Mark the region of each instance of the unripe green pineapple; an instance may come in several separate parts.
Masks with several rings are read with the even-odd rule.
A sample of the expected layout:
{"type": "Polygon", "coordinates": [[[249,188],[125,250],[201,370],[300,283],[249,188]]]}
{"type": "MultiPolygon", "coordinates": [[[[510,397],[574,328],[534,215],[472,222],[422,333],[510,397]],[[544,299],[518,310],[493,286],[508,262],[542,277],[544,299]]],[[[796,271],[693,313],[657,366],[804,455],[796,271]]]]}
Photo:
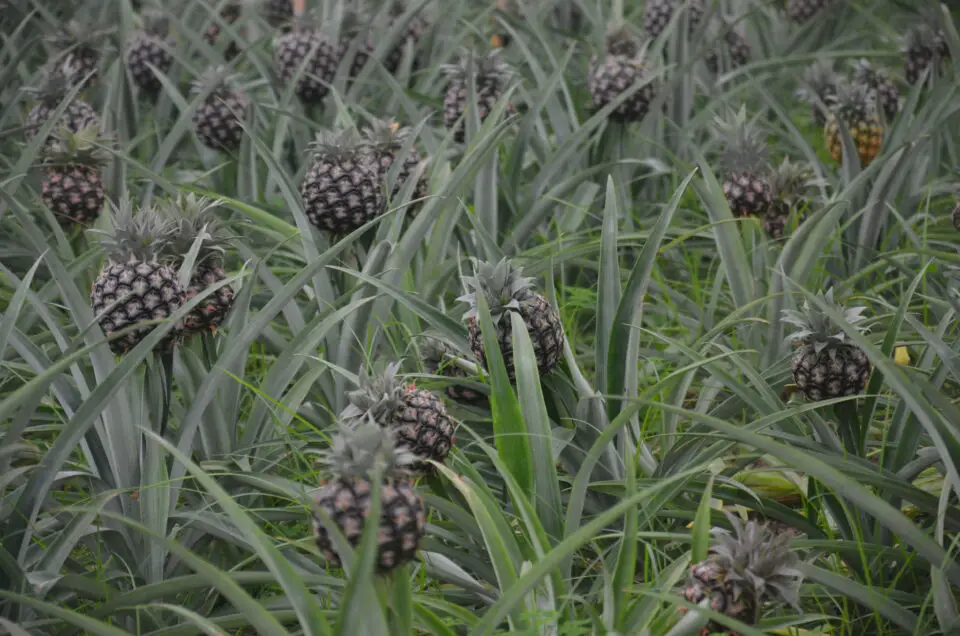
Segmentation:
{"type": "MultiPolygon", "coordinates": [[[[872,367],[864,351],[846,340],[846,334],[826,314],[806,300],[801,311],[783,309],[783,321],[798,328],[787,338],[791,341],[799,340],[801,345],[792,358],[794,382],[808,400],[817,401],[860,394],[866,387],[872,367]]],[[[825,295],[820,291],[818,298],[844,315],[845,321],[860,331],[864,330],[862,323],[866,318],[862,315],[866,308],[861,306],[845,309],[834,301],[833,290],[829,289],[825,295]]]]}
{"type": "Polygon", "coordinates": [[[797,97],[811,104],[813,120],[817,126],[821,127],[825,125],[827,119],[827,115],[836,103],[836,96],[840,80],[833,68],[833,60],[823,59],[813,63],[804,70],[804,87],[796,91],[797,97]]]}
{"type": "Polygon", "coordinates": [[[773,200],[763,220],[764,228],[770,238],[777,239],[782,238],[787,219],[792,211],[796,210],[803,204],[805,192],[813,176],[813,171],[806,162],[794,163],[787,156],[774,173],[771,188],[773,200]]]}
{"type": "Polygon", "coordinates": [[[411,131],[405,127],[401,127],[391,120],[373,119],[364,133],[364,141],[378,170],[378,175],[382,183],[387,184],[391,169],[402,152],[404,157],[393,182],[390,199],[396,198],[407,181],[419,171],[419,176],[411,196],[412,201],[427,197],[427,181],[426,166],[420,167],[425,162],[414,146],[410,146],[406,152],[403,151],[411,131]]]}
{"type": "MultiPolygon", "coordinates": [[[[750,625],[757,625],[764,606],[770,604],[786,604],[799,610],[799,589],[802,575],[796,568],[798,558],[790,549],[791,533],[776,534],[766,526],[753,521],[743,522],[732,514],[726,514],[735,532],[714,528],[714,541],[705,560],[692,566],[687,585],[683,591],[684,598],[691,603],[698,604],[706,603],[710,609],[750,625]]],[[[701,632],[701,636],[713,634],[733,634],[725,626],[711,620],[701,632]]]]}
{"type": "Polygon", "coordinates": [[[428,459],[443,464],[454,442],[455,423],[449,416],[442,401],[432,392],[417,388],[412,384],[403,384],[397,376],[399,362],[369,370],[361,369],[359,388],[347,393],[349,404],[340,415],[341,420],[348,423],[369,420],[392,431],[399,449],[409,452],[413,456],[408,469],[418,473],[431,473],[433,468],[428,459]]]}
{"type": "Polygon", "coordinates": [[[544,297],[533,290],[533,279],[523,277],[521,268],[505,258],[497,263],[473,260],[475,275],[464,278],[465,294],[458,299],[471,307],[463,316],[467,322],[471,349],[484,367],[488,366],[480,327],[477,316],[477,298],[481,293],[489,306],[499,345],[510,381],[515,380],[514,354],[512,343],[512,325],[511,314],[516,313],[523,319],[532,342],[540,375],[546,375],[555,369],[562,355],[565,339],[559,314],[544,297]]]}
{"type": "Polygon", "coordinates": [[[867,167],[880,152],[885,132],[875,101],[870,94],[869,89],[863,84],[852,83],[839,85],[834,107],[825,126],[824,133],[826,146],[833,159],[839,163],[843,162],[843,145],[839,127],[841,122],[845,125],[855,145],[862,167],[867,167]]]}
{"type": "Polygon", "coordinates": [[[105,201],[105,196],[102,169],[106,159],[103,149],[98,143],[99,129],[95,126],[88,126],[75,134],[64,126],[45,149],[43,163],[46,174],[41,183],[41,197],[47,208],[51,210],[62,224],[90,225],[98,218],[105,201]]]}
{"type": "MultiPolygon", "coordinates": [[[[165,253],[177,267],[181,266],[197,239],[202,237],[185,294],[186,302],[202,293],[209,287],[225,280],[227,276],[223,268],[223,260],[229,240],[215,212],[220,202],[189,193],[168,201],[161,207],[161,211],[172,223],[175,229],[172,236],[165,246],[165,253]]],[[[204,302],[189,313],[184,319],[183,330],[186,336],[215,330],[222,324],[233,305],[235,293],[230,285],[224,285],[206,297],[204,302]]]]}
{"type": "MultiPolygon", "coordinates": [[[[74,81],[73,69],[67,65],[52,71],[38,87],[26,89],[36,96],[37,104],[29,111],[24,132],[25,140],[29,142],[50,118],[70,91],[74,81]]],[[[100,128],[100,120],[92,106],[76,96],[62,112],[56,129],[64,126],[73,134],[89,127],[100,128]]],[[[52,141],[48,137],[47,144],[52,141]]]]}
{"type": "MultiPolygon", "coordinates": [[[[383,575],[414,559],[425,532],[426,512],[424,504],[409,480],[408,466],[412,458],[410,454],[397,446],[389,429],[384,429],[369,421],[363,421],[354,426],[342,426],[339,434],[335,436],[327,457],[333,476],[314,497],[314,503],[336,526],[352,547],[358,546],[367,523],[371,521],[370,514],[375,480],[380,480],[379,498],[380,512],[378,522],[376,572],[383,575]]],[[[319,515],[313,514],[314,537],[320,551],[331,567],[340,567],[342,562],[328,531],[319,515]]]]}
{"type": "Polygon", "coordinates": [[[755,126],[747,120],[746,109],[742,106],[737,112],[715,120],[717,128],[724,140],[724,145],[721,160],[724,170],[723,191],[733,215],[741,217],[765,215],[772,203],[772,194],[769,179],[769,168],[766,145],[755,126]]]}
{"type": "MultiPolygon", "coordinates": [[[[424,338],[420,346],[420,352],[427,372],[452,379],[467,379],[476,374],[468,371],[461,365],[465,364],[476,367],[475,363],[470,363],[459,358],[452,346],[437,336],[431,335],[424,338]]],[[[450,384],[444,389],[447,397],[462,404],[479,405],[487,403],[487,396],[471,387],[460,384],[450,384]]]]}
{"type": "Polygon", "coordinates": [[[194,112],[193,122],[196,135],[204,145],[213,149],[234,153],[240,146],[244,133],[243,124],[248,115],[250,104],[244,92],[237,87],[234,77],[228,75],[223,66],[209,69],[194,83],[192,90],[195,94],[203,95],[202,101],[194,112]]]}
{"type": "Polygon", "coordinates": [[[688,9],[689,33],[692,35],[699,25],[705,12],[703,0],[648,0],[645,9],[643,19],[643,29],[651,40],[660,36],[674,17],[675,12],[684,8],[688,9]]]}
{"type": "Polygon", "coordinates": [[[315,162],[307,172],[301,185],[300,192],[306,215],[313,225],[336,236],[347,234],[361,227],[381,214],[385,208],[382,183],[377,166],[365,151],[355,131],[349,129],[339,132],[320,132],[311,147],[315,162]]]}
{"type": "MultiPolygon", "coordinates": [[[[651,76],[650,69],[636,40],[625,27],[615,27],[607,33],[605,43],[605,55],[602,61],[596,56],[591,57],[588,71],[587,84],[592,97],[593,107],[598,110],[614,101],[629,88],[651,76]]],[[[650,82],[637,89],[610,114],[610,118],[616,121],[629,122],[642,120],[649,110],[650,105],[655,97],[655,86],[650,82]]]]}
{"type": "Polygon", "coordinates": [[[862,59],[854,62],[853,81],[867,87],[871,95],[880,105],[880,109],[888,122],[892,121],[898,114],[900,106],[899,91],[885,70],[881,68],[873,68],[868,60],[862,59]]]}
{"type": "Polygon", "coordinates": [[[463,118],[469,104],[469,78],[473,77],[476,94],[476,99],[480,124],[484,122],[505,90],[507,80],[512,72],[500,58],[500,49],[494,49],[483,58],[470,51],[466,52],[457,64],[448,64],[441,67],[443,71],[449,77],[443,102],[444,114],[444,122],[448,130],[454,131],[454,140],[462,143],[465,139],[465,126],[463,118]]]}
{"type": "MultiPolygon", "coordinates": [[[[135,346],[163,320],[169,319],[185,302],[185,293],[179,282],[177,273],[162,256],[165,245],[175,230],[174,225],[154,208],[141,208],[135,211],[128,198],[124,197],[115,209],[110,227],[106,232],[93,230],[101,235],[101,242],[107,253],[107,261],[94,283],[91,292],[91,300],[93,311],[105,333],[110,336],[134,326],[142,325],[119,338],[110,339],[109,346],[115,354],[125,353],[135,346]]],[[[179,326],[171,330],[158,346],[167,351],[179,340],[179,326]]]]}
{"type": "Polygon", "coordinates": [[[61,69],[65,64],[72,72],[70,77],[73,82],[84,82],[91,84],[98,82],[100,78],[99,62],[100,58],[100,44],[109,31],[98,29],[92,24],[76,19],[71,19],[61,26],[56,33],[48,39],[59,52],[54,65],[61,69]]]}
{"type": "Polygon", "coordinates": [[[174,58],[172,53],[175,46],[173,39],[169,35],[169,18],[156,12],[146,12],[143,17],[143,27],[132,35],[126,49],[126,61],[128,69],[135,83],[148,95],[155,96],[162,89],[162,84],[152,66],[162,74],[167,74],[172,66],[174,58]]]}
{"type": "Polygon", "coordinates": [[[833,3],[834,0],[788,0],[787,5],[787,13],[790,19],[798,24],[803,24],[807,22],[827,6],[833,3]]]}
{"type": "Polygon", "coordinates": [[[938,25],[936,18],[932,18],[911,27],[903,38],[904,69],[907,82],[911,85],[916,84],[927,69],[931,68],[931,76],[938,76],[943,72],[946,60],[950,59],[950,53],[945,31],[938,25]]]}
{"type": "Polygon", "coordinates": [[[314,25],[312,16],[306,13],[297,18],[297,29],[281,35],[274,40],[274,59],[276,71],[283,82],[287,85],[296,78],[295,91],[299,99],[305,103],[312,104],[321,104],[328,94],[343,55],[343,46],[319,31],[314,25]]]}

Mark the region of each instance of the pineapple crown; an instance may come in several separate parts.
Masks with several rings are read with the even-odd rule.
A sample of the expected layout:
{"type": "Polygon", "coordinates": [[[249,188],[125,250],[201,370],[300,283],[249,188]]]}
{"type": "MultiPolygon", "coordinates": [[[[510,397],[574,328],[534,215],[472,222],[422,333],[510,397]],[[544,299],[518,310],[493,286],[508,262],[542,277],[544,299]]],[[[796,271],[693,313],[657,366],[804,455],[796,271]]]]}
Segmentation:
{"type": "Polygon", "coordinates": [[[923,20],[911,26],[902,38],[903,45],[902,50],[906,54],[922,52],[930,52],[934,55],[935,61],[940,58],[950,56],[944,30],[939,25],[940,23],[935,13],[923,16],[923,20]]]}
{"type": "Polygon", "coordinates": [[[805,69],[803,75],[803,82],[806,86],[795,91],[798,97],[812,103],[817,99],[824,101],[835,91],[839,81],[839,76],[834,70],[834,62],[829,59],[822,59],[816,61],[805,69]]]}
{"type": "Polygon", "coordinates": [[[867,59],[862,58],[852,62],[853,74],[853,78],[854,82],[866,85],[872,88],[876,87],[881,82],[889,80],[886,69],[879,68],[874,68],[867,59]]]}
{"type": "Polygon", "coordinates": [[[160,207],[161,213],[173,223],[175,229],[172,236],[165,246],[169,255],[175,260],[182,260],[198,237],[202,237],[202,241],[196,262],[213,261],[218,263],[221,259],[229,240],[214,211],[221,205],[218,200],[198,196],[193,193],[185,194],[181,193],[176,198],[165,201],[160,207]]]}
{"type": "Polygon", "coordinates": [[[871,88],[865,84],[856,82],[844,82],[837,86],[834,109],[844,122],[858,122],[870,116],[877,116],[877,106],[875,97],[871,88]]]}
{"type": "Polygon", "coordinates": [[[464,79],[473,76],[477,82],[498,82],[507,78],[513,71],[500,59],[501,48],[494,48],[485,55],[480,55],[471,49],[465,50],[461,55],[458,63],[441,65],[441,70],[451,78],[464,79]]]}
{"type": "Polygon", "coordinates": [[[341,419],[349,422],[370,418],[379,423],[386,423],[402,404],[402,396],[405,388],[396,376],[401,363],[395,362],[387,365],[377,364],[370,368],[361,368],[359,376],[359,387],[346,393],[349,404],[340,414],[341,419]]]}
{"type": "Polygon", "coordinates": [[[758,611],[762,603],[780,601],[799,609],[799,589],[802,575],[796,568],[799,559],[790,549],[790,534],[776,534],[765,525],[752,521],[743,522],[737,517],[727,512],[727,517],[734,529],[733,533],[723,529],[714,529],[714,541],[710,548],[708,558],[724,573],[725,583],[733,585],[734,597],[746,596],[749,604],[758,611]]]}
{"type": "Polygon", "coordinates": [[[59,49],[74,48],[97,48],[99,40],[117,30],[114,28],[100,29],[90,22],[72,19],[64,24],[54,33],[44,38],[59,49]]]}
{"type": "Polygon", "coordinates": [[[448,343],[436,335],[429,334],[422,337],[419,347],[419,350],[423,360],[427,362],[429,366],[438,367],[451,355],[452,349],[448,343]]]}
{"type": "Polygon", "coordinates": [[[236,80],[236,76],[229,73],[228,69],[221,65],[206,69],[192,84],[191,89],[195,94],[207,94],[209,99],[229,92],[237,90],[236,80]]]}
{"type": "Polygon", "coordinates": [[[140,19],[142,30],[148,35],[161,38],[167,37],[169,33],[170,22],[169,17],[159,10],[153,9],[141,12],[140,19]]]}
{"type": "MultiPolygon", "coordinates": [[[[846,344],[846,334],[825,312],[814,306],[806,299],[801,310],[783,309],[781,320],[798,328],[786,338],[790,340],[799,340],[813,345],[818,355],[824,348],[840,346],[846,344]]],[[[842,313],[845,321],[861,332],[866,329],[862,322],[867,319],[863,314],[867,307],[859,306],[846,309],[834,300],[834,295],[832,287],[825,293],[821,291],[817,295],[821,302],[842,313]]]]}
{"type": "Polygon", "coordinates": [[[171,239],[176,227],[174,223],[154,207],[139,207],[135,209],[126,192],[117,205],[111,204],[113,214],[108,231],[90,230],[99,235],[100,243],[106,251],[109,259],[114,262],[127,262],[134,260],[147,262],[160,260],[167,242],[171,239]]]}
{"type": "Polygon", "coordinates": [[[377,149],[394,150],[402,147],[406,139],[412,132],[409,127],[402,127],[397,123],[388,119],[383,119],[375,118],[371,120],[370,124],[364,131],[364,142],[373,148],[377,149]]]}
{"type": "Polygon", "coordinates": [[[604,45],[606,53],[613,56],[620,56],[631,59],[637,57],[640,52],[640,46],[638,41],[625,25],[611,25],[605,35],[604,45]]]}
{"type": "Polygon", "coordinates": [[[73,87],[77,78],[75,69],[71,66],[69,56],[60,64],[52,67],[45,75],[42,81],[35,86],[23,89],[28,93],[33,95],[35,99],[49,106],[55,106],[59,104],[73,87]]]}
{"type": "Polygon", "coordinates": [[[51,142],[44,149],[43,162],[45,166],[56,166],[79,165],[94,167],[102,166],[107,162],[107,156],[103,144],[99,137],[100,133],[99,127],[95,125],[89,125],[76,132],[71,131],[66,125],[62,125],[51,138],[51,142]]]}
{"type": "Polygon", "coordinates": [[[324,462],[332,473],[341,478],[352,478],[371,479],[375,477],[388,478],[400,478],[408,476],[411,472],[410,466],[415,463],[417,458],[408,450],[398,446],[391,430],[380,426],[370,418],[365,418],[355,423],[342,423],[338,428],[338,434],[334,436],[331,445],[324,458],[324,462]]]}
{"type": "Polygon", "coordinates": [[[745,106],[741,106],[736,112],[729,112],[723,117],[715,117],[715,124],[724,141],[724,147],[721,156],[721,161],[727,170],[759,173],[767,169],[767,148],[765,143],[760,137],[759,131],[752,122],[748,121],[745,106]]]}
{"type": "Polygon", "coordinates": [[[317,159],[336,161],[354,158],[362,153],[363,144],[357,132],[351,128],[345,128],[338,131],[329,130],[319,132],[309,146],[309,153],[317,159]]]}
{"type": "Polygon", "coordinates": [[[790,161],[789,157],[785,157],[774,173],[771,185],[773,196],[783,201],[791,202],[797,199],[811,183],[814,174],[809,164],[805,162],[794,163],[790,161]]]}
{"type": "Polygon", "coordinates": [[[494,324],[511,311],[519,311],[521,303],[532,296],[533,278],[523,277],[521,268],[505,258],[496,263],[474,260],[474,276],[464,277],[463,282],[467,293],[456,300],[469,304],[470,308],[464,315],[464,319],[477,318],[477,296],[482,293],[488,304],[494,324]]]}

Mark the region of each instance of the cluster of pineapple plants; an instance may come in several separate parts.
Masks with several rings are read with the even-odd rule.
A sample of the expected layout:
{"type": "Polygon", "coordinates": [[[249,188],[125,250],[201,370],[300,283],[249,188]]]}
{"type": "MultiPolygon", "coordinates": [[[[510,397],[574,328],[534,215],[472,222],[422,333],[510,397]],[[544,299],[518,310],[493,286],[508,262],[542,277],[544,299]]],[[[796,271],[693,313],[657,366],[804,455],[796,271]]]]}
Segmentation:
{"type": "Polygon", "coordinates": [[[957,629],[960,577],[952,552],[960,534],[959,453],[960,257],[960,87],[955,80],[960,6],[880,0],[786,0],[771,3],[701,0],[357,0],[133,0],[115,3],[2,1],[0,153],[8,173],[0,187],[0,630],[15,633],[455,634],[850,635],[950,634],[957,629]]]}

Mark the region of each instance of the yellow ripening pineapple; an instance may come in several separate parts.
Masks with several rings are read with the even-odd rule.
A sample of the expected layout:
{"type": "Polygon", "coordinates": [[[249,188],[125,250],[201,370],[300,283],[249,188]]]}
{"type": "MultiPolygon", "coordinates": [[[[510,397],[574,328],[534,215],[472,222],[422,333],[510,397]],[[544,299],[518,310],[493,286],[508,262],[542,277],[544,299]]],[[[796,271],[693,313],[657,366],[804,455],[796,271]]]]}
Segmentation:
{"type": "Polygon", "coordinates": [[[858,83],[838,85],[837,95],[824,129],[826,146],[835,161],[842,162],[843,156],[843,145],[838,122],[843,122],[856,146],[861,164],[865,168],[879,154],[885,132],[883,124],[878,112],[876,103],[867,87],[858,83]]]}

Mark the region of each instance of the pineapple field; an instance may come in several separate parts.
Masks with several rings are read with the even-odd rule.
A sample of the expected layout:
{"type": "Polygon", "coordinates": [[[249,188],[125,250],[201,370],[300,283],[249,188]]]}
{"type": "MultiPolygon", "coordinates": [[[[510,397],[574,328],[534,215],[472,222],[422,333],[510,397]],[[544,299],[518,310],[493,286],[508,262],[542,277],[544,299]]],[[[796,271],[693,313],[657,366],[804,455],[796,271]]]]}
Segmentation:
{"type": "Polygon", "coordinates": [[[960,2],[923,0],[0,0],[0,635],[589,636],[951,636],[960,629],[960,2]]]}

